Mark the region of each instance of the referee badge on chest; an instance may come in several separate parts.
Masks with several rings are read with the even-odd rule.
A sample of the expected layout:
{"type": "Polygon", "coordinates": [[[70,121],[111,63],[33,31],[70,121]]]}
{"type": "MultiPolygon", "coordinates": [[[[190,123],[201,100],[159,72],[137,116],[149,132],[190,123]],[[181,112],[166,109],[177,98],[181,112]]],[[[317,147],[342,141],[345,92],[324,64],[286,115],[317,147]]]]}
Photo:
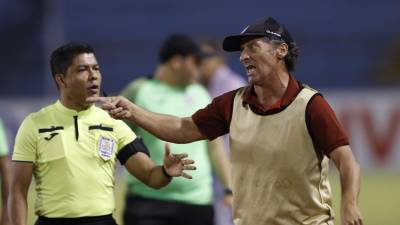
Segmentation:
{"type": "Polygon", "coordinates": [[[98,153],[101,158],[106,161],[111,159],[114,151],[115,146],[115,142],[113,139],[101,136],[100,136],[98,144],[98,153]]]}

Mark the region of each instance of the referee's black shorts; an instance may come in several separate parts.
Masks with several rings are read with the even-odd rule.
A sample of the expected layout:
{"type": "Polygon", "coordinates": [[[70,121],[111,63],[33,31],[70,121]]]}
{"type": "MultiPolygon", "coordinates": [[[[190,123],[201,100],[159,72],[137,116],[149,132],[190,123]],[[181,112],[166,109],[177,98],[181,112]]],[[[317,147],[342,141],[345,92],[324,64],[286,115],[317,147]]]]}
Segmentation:
{"type": "Polygon", "coordinates": [[[124,225],[214,225],[214,210],[212,205],[198,205],[169,201],[164,201],[134,196],[136,197],[127,197],[126,202],[125,209],[123,217],[124,221],[124,225]]]}
{"type": "Polygon", "coordinates": [[[111,214],[109,215],[99,216],[89,217],[69,218],[50,218],[39,216],[39,217],[36,222],[35,225],[117,225],[117,224],[111,214]]]}

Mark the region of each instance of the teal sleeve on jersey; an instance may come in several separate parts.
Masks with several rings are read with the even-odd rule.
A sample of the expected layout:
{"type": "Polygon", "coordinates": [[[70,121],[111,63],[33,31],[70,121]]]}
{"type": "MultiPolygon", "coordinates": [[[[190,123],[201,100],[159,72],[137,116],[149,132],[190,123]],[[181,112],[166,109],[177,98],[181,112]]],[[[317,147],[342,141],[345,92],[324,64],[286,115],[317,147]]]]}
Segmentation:
{"type": "Polygon", "coordinates": [[[7,140],[5,127],[2,120],[0,118],[0,156],[3,156],[8,155],[9,151],[8,141],[7,140]]]}

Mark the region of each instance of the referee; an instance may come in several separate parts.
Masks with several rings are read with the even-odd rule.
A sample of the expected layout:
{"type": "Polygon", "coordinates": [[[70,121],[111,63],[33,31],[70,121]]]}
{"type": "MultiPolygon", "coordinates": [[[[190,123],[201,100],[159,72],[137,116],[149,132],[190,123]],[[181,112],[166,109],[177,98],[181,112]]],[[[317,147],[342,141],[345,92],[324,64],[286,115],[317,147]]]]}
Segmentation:
{"type": "Polygon", "coordinates": [[[39,216],[36,225],[64,225],[68,224],[81,225],[116,225],[112,216],[115,206],[114,199],[115,169],[117,159],[133,175],[148,186],[158,189],[168,184],[172,177],[182,176],[186,178],[192,178],[182,170],[194,170],[193,161],[185,158],[186,154],[171,154],[167,145],[166,147],[162,166],[155,166],[148,156],[148,151],[140,138],[136,137],[129,127],[121,121],[112,119],[107,113],[93,104],[86,102],[86,98],[99,95],[101,84],[101,75],[93,48],[86,44],[76,43],[70,43],[60,47],[52,53],[50,62],[52,74],[59,91],[59,101],[27,116],[19,128],[15,143],[13,156],[10,201],[10,216],[14,225],[26,225],[27,209],[27,194],[31,180],[33,174],[35,178],[37,194],[35,208],[35,212],[39,216]]]}

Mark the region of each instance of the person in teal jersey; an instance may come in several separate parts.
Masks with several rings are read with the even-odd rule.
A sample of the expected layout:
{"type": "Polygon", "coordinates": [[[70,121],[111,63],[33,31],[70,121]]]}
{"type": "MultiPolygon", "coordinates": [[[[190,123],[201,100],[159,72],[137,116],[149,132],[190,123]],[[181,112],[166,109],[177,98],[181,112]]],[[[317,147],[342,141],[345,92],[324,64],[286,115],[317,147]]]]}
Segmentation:
{"type": "MultiPolygon", "coordinates": [[[[198,170],[193,173],[193,179],[189,182],[183,179],[174,179],[169,186],[159,190],[153,190],[141,184],[138,180],[131,177],[126,178],[128,186],[124,219],[124,224],[147,225],[178,225],[182,224],[203,225],[214,224],[214,215],[212,193],[212,168],[218,174],[225,187],[229,189],[228,172],[228,161],[225,155],[222,139],[213,142],[201,141],[188,144],[172,144],[173,149],[178,153],[186,149],[190,149],[190,155],[196,163],[198,170]]],[[[122,95],[139,105],[151,111],[179,116],[188,116],[209,103],[210,99],[207,90],[195,82],[198,75],[198,62],[200,55],[200,49],[189,37],[179,34],[175,34],[168,37],[162,44],[159,54],[160,64],[156,70],[153,77],[137,79],[133,81],[122,91],[122,95]]],[[[148,133],[143,129],[129,124],[136,134],[142,137],[145,144],[149,147],[152,160],[157,163],[162,160],[162,152],[165,142],[148,133]]]]}
{"type": "Polygon", "coordinates": [[[9,179],[10,169],[8,156],[9,152],[8,144],[6,135],[6,131],[2,120],[0,118],[0,165],[1,187],[1,196],[2,202],[1,209],[1,214],[0,225],[8,225],[10,224],[7,213],[7,201],[9,189],[9,179]]]}

